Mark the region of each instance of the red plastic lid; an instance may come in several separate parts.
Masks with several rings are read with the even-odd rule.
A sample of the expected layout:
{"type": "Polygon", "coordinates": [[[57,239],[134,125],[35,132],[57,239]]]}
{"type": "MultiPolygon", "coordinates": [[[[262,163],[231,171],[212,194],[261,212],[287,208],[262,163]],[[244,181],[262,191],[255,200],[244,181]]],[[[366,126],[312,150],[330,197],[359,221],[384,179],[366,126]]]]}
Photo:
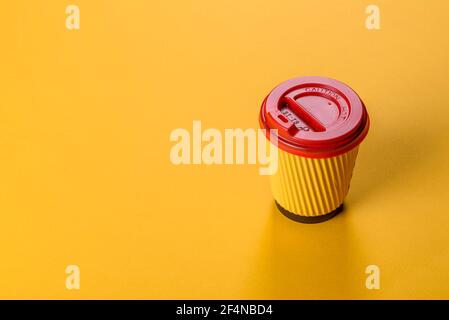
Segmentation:
{"type": "Polygon", "coordinates": [[[357,94],[347,85],[337,80],[321,77],[300,77],[285,81],[272,90],[270,94],[266,97],[262,105],[260,115],[260,124],[262,129],[278,129],[278,147],[290,153],[313,158],[331,157],[345,153],[360,144],[367,134],[369,126],[369,118],[365,106],[357,94]]]}

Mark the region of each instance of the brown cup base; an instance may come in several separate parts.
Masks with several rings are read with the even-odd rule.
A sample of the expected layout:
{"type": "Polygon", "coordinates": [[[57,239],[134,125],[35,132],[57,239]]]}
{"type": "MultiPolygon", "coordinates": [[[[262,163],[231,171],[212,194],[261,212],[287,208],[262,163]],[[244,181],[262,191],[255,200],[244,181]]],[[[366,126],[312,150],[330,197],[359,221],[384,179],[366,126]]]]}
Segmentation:
{"type": "Polygon", "coordinates": [[[282,207],[276,200],[275,202],[277,207],[280,212],[288,218],[294,221],[307,224],[311,224],[323,222],[328,220],[332,218],[342,211],[343,209],[343,205],[342,203],[339,207],[332,211],[326,214],[318,216],[302,216],[291,212],[282,207]]]}

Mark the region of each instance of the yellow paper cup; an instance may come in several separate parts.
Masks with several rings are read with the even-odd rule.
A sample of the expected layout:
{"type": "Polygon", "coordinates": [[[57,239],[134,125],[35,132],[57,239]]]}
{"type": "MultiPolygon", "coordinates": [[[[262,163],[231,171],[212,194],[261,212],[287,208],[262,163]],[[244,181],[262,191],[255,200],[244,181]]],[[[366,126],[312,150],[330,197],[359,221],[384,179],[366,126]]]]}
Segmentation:
{"type": "Polygon", "coordinates": [[[360,143],[366,136],[369,126],[369,118],[363,103],[356,93],[348,86],[336,80],[322,77],[301,77],[286,81],[271,91],[262,104],[260,115],[260,123],[262,128],[267,130],[267,137],[275,138],[278,146],[278,171],[270,177],[273,195],[279,210],[288,217],[296,221],[307,223],[321,222],[330,219],[342,210],[342,205],[348,191],[360,143]],[[271,130],[276,130],[274,136],[271,130]]]}

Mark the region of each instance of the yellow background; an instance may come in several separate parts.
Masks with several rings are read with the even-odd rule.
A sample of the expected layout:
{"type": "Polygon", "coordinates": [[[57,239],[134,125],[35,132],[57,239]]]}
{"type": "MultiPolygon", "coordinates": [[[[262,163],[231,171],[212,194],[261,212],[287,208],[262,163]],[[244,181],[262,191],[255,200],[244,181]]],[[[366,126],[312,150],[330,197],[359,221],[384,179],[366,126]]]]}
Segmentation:
{"type": "Polygon", "coordinates": [[[149,0],[10,1],[0,3],[1,64],[0,75],[0,298],[418,298],[449,298],[449,214],[447,205],[449,169],[449,59],[449,5],[447,1],[303,1],[177,1],[149,0]],[[193,120],[201,120],[204,128],[257,128],[259,107],[264,96],[281,81],[299,75],[320,75],[336,78],[350,84],[365,101],[373,124],[368,136],[361,147],[344,213],[323,224],[305,225],[292,222],[277,212],[273,204],[268,177],[258,175],[258,166],[173,166],[169,159],[169,133],[176,128],[191,128],[193,120]],[[65,288],[65,267],[71,263],[81,266],[81,291],[70,291],[65,288]],[[81,7],[81,29],[73,32],[65,29],[65,6],[74,3],[81,7]],[[381,30],[372,31],[365,29],[365,7],[373,2],[381,8],[381,30]],[[376,263],[381,269],[381,290],[365,289],[365,266],[376,263]]]}

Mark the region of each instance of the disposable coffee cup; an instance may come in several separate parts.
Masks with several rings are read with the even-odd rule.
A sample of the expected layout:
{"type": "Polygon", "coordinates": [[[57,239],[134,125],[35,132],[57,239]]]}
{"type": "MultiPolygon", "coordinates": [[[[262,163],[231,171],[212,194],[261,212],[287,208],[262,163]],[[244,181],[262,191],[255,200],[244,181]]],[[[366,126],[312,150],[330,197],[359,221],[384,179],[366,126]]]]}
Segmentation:
{"type": "MultiPolygon", "coordinates": [[[[270,138],[270,130],[276,129],[274,138],[277,138],[278,156],[278,171],[270,177],[273,196],[279,211],[289,218],[304,223],[315,223],[328,220],[340,212],[349,189],[350,183],[360,144],[366,136],[369,128],[369,117],[363,102],[349,86],[337,80],[321,77],[300,77],[285,81],[272,90],[262,103],[260,114],[260,127],[267,130],[267,137],[270,138]]],[[[271,142],[274,137],[271,132],[271,142]]]]}

